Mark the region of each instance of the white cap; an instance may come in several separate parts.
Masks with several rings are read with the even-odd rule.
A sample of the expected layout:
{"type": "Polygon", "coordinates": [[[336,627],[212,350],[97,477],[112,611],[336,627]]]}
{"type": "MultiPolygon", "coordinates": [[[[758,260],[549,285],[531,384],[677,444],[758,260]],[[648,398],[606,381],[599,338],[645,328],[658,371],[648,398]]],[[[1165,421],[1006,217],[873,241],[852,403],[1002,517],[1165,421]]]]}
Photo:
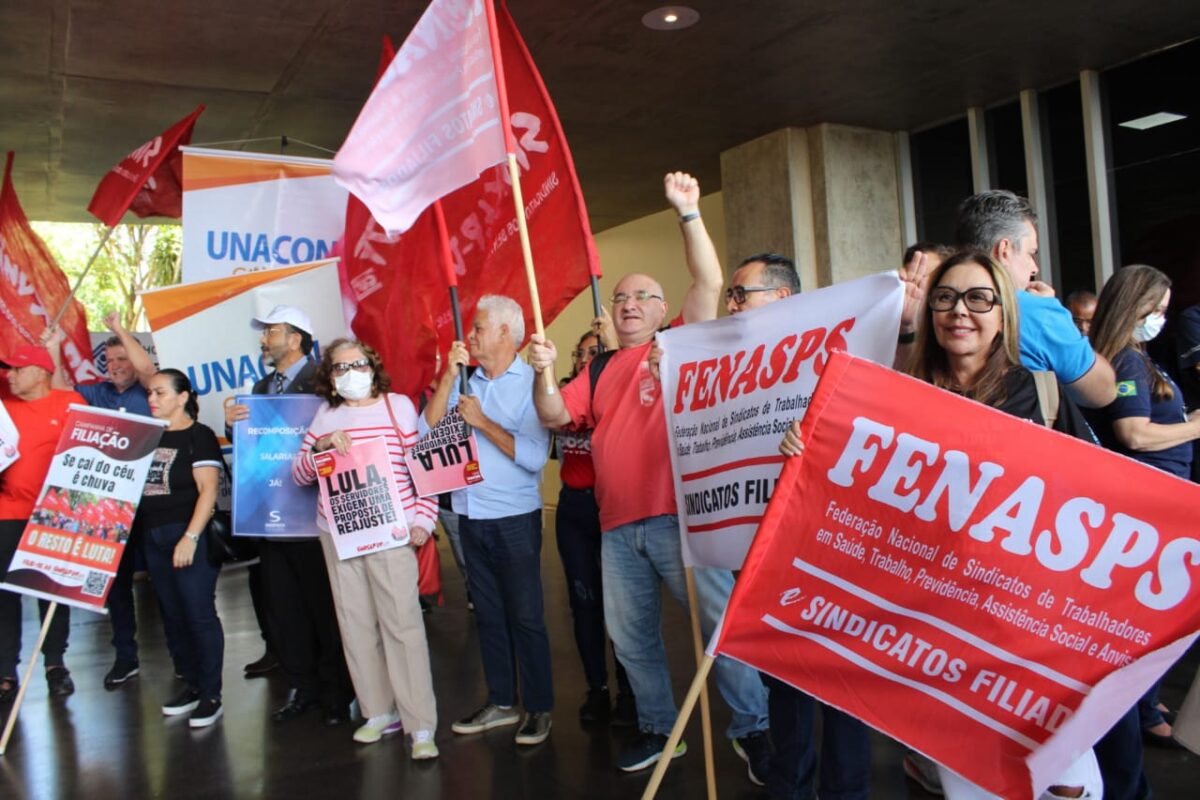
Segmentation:
{"type": "Polygon", "coordinates": [[[287,324],[310,335],[313,335],[313,327],[308,315],[301,310],[293,306],[281,304],[275,306],[267,315],[253,318],[251,322],[251,327],[258,330],[277,324],[287,324]]]}

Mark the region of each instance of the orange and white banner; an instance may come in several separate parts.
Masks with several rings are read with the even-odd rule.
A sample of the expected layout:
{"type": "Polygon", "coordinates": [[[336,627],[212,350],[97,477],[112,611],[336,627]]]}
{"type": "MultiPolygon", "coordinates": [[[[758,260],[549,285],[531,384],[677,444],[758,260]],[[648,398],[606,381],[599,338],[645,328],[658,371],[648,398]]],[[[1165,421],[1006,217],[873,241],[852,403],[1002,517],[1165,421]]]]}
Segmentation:
{"type": "Polygon", "coordinates": [[[348,192],[333,180],[331,160],[183,147],[183,223],[182,276],[185,283],[216,279],[249,272],[295,266],[328,258],[343,229],[348,192]]]}
{"type": "Polygon", "coordinates": [[[1200,628],[1200,542],[1194,533],[1200,486],[841,352],[830,357],[802,425],[803,456],[788,459],[713,643],[712,651],[742,661],[866,722],[996,795],[1017,800],[1035,798],[1122,716],[1186,650],[1200,628]]]}
{"type": "Polygon", "coordinates": [[[347,332],[340,303],[336,301],[339,291],[336,260],[265,272],[254,272],[223,279],[171,287],[140,294],[153,335],[160,366],[180,369],[188,375],[200,402],[200,420],[220,435],[224,432],[224,398],[251,391],[252,385],[272,371],[262,360],[259,332],[249,325],[253,317],[266,315],[276,304],[288,304],[304,310],[313,322],[314,358],[319,358],[319,343],[331,341],[347,332]]]}

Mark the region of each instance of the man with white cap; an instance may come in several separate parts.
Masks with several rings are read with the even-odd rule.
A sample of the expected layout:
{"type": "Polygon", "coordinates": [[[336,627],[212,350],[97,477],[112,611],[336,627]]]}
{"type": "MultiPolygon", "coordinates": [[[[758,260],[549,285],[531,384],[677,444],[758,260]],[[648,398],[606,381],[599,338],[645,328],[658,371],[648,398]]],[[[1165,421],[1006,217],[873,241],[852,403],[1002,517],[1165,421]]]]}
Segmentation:
{"type": "MultiPolygon", "coordinates": [[[[6,408],[19,435],[20,457],[0,474],[0,568],[7,568],[16,550],[40,492],[55,452],[70,403],[86,404],[78,392],[51,388],[51,377],[56,367],[45,347],[22,345],[0,355],[0,368],[7,369],[8,394],[4,398],[6,408]]],[[[17,666],[21,648],[22,620],[21,594],[0,590],[0,704],[11,702],[18,692],[17,666]]],[[[51,623],[42,649],[49,695],[64,696],[74,693],[74,685],[63,660],[69,629],[69,608],[61,603],[51,623]]],[[[46,600],[39,600],[40,613],[44,619],[49,604],[46,600]]]]}
{"type": "MultiPolygon", "coordinates": [[[[277,658],[291,685],[287,702],[273,713],[272,719],[280,723],[300,716],[320,703],[326,725],[336,725],[346,720],[353,692],[341,645],[324,558],[319,541],[314,538],[273,537],[260,539],[258,575],[251,573],[251,589],[257,615],[269,650],[260,660],[245,666],[248,677],[270,670],[277,658]]],[[[259,331],[263,362],[274,369],[252,387],[252,394],[312,394],[317,362],[309,357],[313,349],[312,324],[307,314],[297,307],[282,304],[274,307],[268,314],[251,319],[251,327],[259,331]]],[[[232,441],[232,425],[248,417],[248,406],[227,401],[225,410],[226,436],[232,441]]]]}

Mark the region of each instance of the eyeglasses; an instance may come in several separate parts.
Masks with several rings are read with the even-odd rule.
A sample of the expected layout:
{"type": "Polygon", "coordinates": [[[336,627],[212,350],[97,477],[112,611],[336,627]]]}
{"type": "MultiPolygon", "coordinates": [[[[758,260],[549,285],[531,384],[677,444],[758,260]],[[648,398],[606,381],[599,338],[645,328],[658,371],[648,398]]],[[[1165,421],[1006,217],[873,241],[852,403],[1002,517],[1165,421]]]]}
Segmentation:
{"type": "Polygon", "coordinates": [[[929,294],[928,305],[932,310],[944,312],[953,310],[962,298],[968,311],[979,313],[988,313],[1000,302],[994,289],[986,287],[973,287],[960,292],[951,287],[935,287],[929,294]]]}
{"type": "Polygon", "coordinates": [[[778,287],[750,286],[735,285],[725,290],[725,295],[726,301],[732,301],[740,305],[746,302],[748,294],[752,293],[770,291],[775,291],[778,287]]]}
{"type": "Polygon", "coordinates": [[[575,359],[579,359],[585,357],[594,358],[601,352],[599,346],[592,346],[585,348],[577,349],[572,352],[572,357],[575,359]]]}
{"type": "Polygon", "coordinates": [[[640,303],[653,299],[662,300],[663,297],[645,290],[637,290],[631,293],[620,292],[613,295],[611,301],[613,306],[621,305],[632,299],[640,303]]]}
{"type": "Polygon", "coordinates": [[[351,362],[340,362],[332,364],[331,370],[334,375],[344,375],[352,369],[359,372],[367,372],[371,371],[371,364],[369,360],[365,358],[351,362]]]}
{"type": "Polygon", "coordinates": [[[277,333],[286,335],[287,329],[281,326],[275,326],[271,327],[266,327],[261,330],[260,338],[269,339],[277,333]]]}

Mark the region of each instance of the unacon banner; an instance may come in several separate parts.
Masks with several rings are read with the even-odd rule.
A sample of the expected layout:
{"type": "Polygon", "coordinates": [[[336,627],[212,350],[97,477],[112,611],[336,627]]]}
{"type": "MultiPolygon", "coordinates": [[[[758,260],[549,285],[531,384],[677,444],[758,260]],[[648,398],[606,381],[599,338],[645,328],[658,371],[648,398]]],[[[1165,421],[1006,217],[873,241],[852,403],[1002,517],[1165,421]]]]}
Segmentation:
{"type": "Polygon", "coordinates": [[[272,371],[262,360],[259,331],[250,326],[251,319],[267,314],[276,304],[289,304],[305,310],[313,323],[314,358],[319,358],[319,344],[344,335],[345,329],[339,295],[336,262],[329,261],[286,269],[245,274],[229,278],[150,291],[141,294],[161,366],[178,368],[188,375],[199,399],[201,421],[223,436],[225,398],[250,391],[254,384],[272,371]]]}
{"type": "Polygon", "coordinates": [[[97,611],[103,611],[106,597],[115,577],[154,454],[166,423],[157,419],[72,404],[38,500],[4,579],[3,588],[97,611]]]}
{"type": "Polygon", "coordinates": [[[292,266],[328,258],[343,229],[348,192],[334,182],[330,160],[185,147],[183,151],[183,222],[182,271],[184,283],[215,279],[243,273],[292,266]]]}
{"type": "Polygon", "coordinates": [[[659,334],[663,356],[660,364],[670,443],[670,454],[686,564],[739,570],[768,502],[783,462],[777,446],[789,423],[804,416],[814,388],[832,350],[842,350],[889,365],[894,358],[903,292],[895,273],[888,272],[787,298],[760,308],[699,325],[680,326],[659,334]]]}
{"type": "Polygon", "coordinates": [[[1035,797],[1109,729],[1184,652],[1200,627],[1200,542],[1194,534],[1200,486],[841,352],[827,364],[801,429],[805,453],[788,461],[732,596],[712,650],[767,672],[899,740],[996,795],[1020,800],[1035,797]]]}

